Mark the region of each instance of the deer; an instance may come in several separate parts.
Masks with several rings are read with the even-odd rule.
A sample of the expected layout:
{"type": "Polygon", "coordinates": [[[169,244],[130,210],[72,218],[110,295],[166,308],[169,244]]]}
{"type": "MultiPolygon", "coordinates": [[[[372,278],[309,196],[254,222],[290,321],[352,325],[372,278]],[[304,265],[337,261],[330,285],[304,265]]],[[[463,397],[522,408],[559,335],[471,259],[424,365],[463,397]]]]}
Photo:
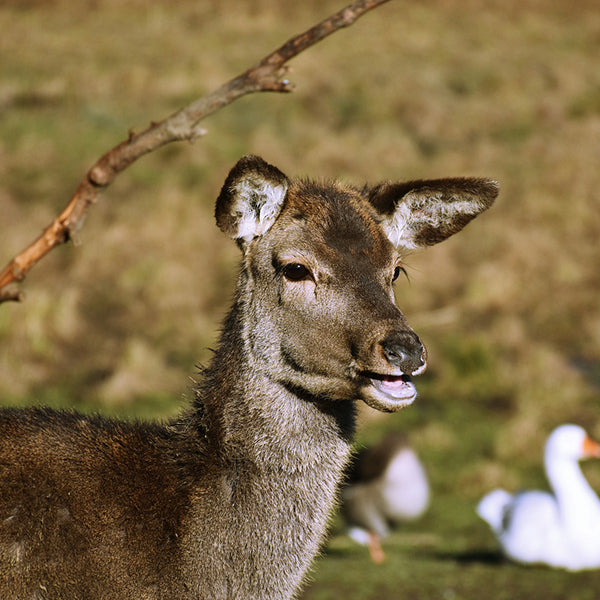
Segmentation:
{"type": "Polygon", "coordinates": [[[231,168],[215,204],[217,226],[237,243],[242,255],[236,290],[210,362],[201,369],[190,404],[176,418],[163,422],[128,421],[41,407],[0,409],[0,597],[6,600],[126,600],[289,599],[296,595],[322,543],[347,461],[351,455],[357,404],[361,401],[382,412],[395,412],[413,403],[417,394],[412,378],[426,370],[426,348],[395,303],[394,282],[404,269],[401,252],[433,245],[451,236],[492,205],[499,191],[496,181],[480,178],[451,178],[358,186],[288,176],[258,156],[248,155],[231,168]]]}

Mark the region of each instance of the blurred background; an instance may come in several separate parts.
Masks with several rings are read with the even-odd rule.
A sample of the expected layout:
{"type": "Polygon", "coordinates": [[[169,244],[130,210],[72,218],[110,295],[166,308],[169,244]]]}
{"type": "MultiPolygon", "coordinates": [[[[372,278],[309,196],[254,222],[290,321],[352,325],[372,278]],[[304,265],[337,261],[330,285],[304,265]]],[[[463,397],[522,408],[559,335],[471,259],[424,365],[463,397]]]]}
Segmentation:
{"type": "MultiPolygon", "coordinates": [[[[416,382],[421,394],[415,405],[397,415],[379,415],[363,409],[357,438],[361,445],[374,443],[389,431],[404,430],[423,462],[431,483],[431,506],[424,519],[396,529],[384,542],[387,558],[381,566],[370,563],[366,550],[346,537],[337,519],[303,597],[316,599],[467,598],[485,598],[596,598],[592,574],[570,574],[510,565],[499,559],[492,534],[473,512],[479,498],[493,487],[545,487],[541,450],[548,432],[560,422],[576,422],[600,437],[600,168],[600,13],[596,0],[447,0],[391,1],[293,60],[294,95],[261,94],[240,99],[203,122],[209,133],[192,144],[170,145],[138,161],[115,181],[90,211],[78,244],[55,249],[30,273],[24,285],[25,303],[0,305],[0,402],[5,405],[47,404],[127,417],[169,418],[189,400],[197,365],[206,361],[228,306],[237,272],[238,250],[214,225],[213,204],[229,169],[245,153],[259,154],[289,175],[342,179],[354,183],[464,175],[488,176],[500,181],[501,193],[495,207],[450,241],[405,258],[410,281],[399,278],[397,302],[429,348],[429,370],[416,382]]],[[[156,0],[150,4],[140,0],[3,0],[0,13],[0,267],[37,236],[66,203],[91,164],[133,130],[141,130],[248,68],[283,42],[341,8],[344,0],[156,0]]],[[[585,464],[587,479],[600,490],[600,464],[585,464]]]]}

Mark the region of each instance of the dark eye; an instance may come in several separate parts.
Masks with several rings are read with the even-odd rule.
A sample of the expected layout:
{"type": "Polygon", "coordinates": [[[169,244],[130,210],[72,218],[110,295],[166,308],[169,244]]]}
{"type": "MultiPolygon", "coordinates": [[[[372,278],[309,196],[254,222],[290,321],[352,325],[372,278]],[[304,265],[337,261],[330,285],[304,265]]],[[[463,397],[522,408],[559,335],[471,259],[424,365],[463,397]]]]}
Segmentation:
{"type": "Polygon", "coordinates": [[[301,264],[297,263],[288,263],[283,268],[283,274],[288,280],[293,281],[300,281],[311,278],[311,274],[307,267],[301,264]]]}
{"type": "Polygon", "coordinates": [[[393,281],[394,283],[402,272],[408,279],[408,276],[407,272],[405,268],[401,266],[397,266],[394,271],[392,282],[393,281]]]}

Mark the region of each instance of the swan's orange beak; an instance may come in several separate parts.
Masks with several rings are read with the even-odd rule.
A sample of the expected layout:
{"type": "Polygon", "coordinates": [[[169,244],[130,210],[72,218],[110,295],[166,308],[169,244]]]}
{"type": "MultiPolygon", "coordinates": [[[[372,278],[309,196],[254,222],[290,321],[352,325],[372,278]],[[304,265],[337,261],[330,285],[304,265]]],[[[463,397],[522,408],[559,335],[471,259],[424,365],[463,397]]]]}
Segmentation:
{"type": "Polygon", "coordinates": [[[583,443],[583,453],[584,457],[589,458],[596,457],[600,457],[600,444],[597,442],[586,436],[583,443]]]}

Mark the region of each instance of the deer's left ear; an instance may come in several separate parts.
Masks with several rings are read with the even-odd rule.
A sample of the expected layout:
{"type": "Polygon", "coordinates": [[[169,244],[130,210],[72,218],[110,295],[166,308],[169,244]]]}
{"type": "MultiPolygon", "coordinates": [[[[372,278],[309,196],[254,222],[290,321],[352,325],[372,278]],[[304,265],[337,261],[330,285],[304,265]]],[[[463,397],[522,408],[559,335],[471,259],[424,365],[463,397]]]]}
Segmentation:
{"type": "Polygon", "coordinates": [[[433,245],[449,237],[460,230],[475,217],[492,205],[499,192],[498,184],[491,179],[468,178],[449,178],[451,179],[425,180],[391,184],[385,183],[371,188],[365,188],[364,193],[382,217],[382,224],[390,241],[398,248],[411,249],[433,245]]]}
{"type": "Polygon", "coordinates": [[[273,225],[281,210],[288,190],[289,180],[280,170],[256,156],[248,155],[239,160],[231,170],[223,186],[216,203],[215,214],[217,224],[223,232],[239,242],[249,242],[254,238],[263,234],[273,225]]]}

